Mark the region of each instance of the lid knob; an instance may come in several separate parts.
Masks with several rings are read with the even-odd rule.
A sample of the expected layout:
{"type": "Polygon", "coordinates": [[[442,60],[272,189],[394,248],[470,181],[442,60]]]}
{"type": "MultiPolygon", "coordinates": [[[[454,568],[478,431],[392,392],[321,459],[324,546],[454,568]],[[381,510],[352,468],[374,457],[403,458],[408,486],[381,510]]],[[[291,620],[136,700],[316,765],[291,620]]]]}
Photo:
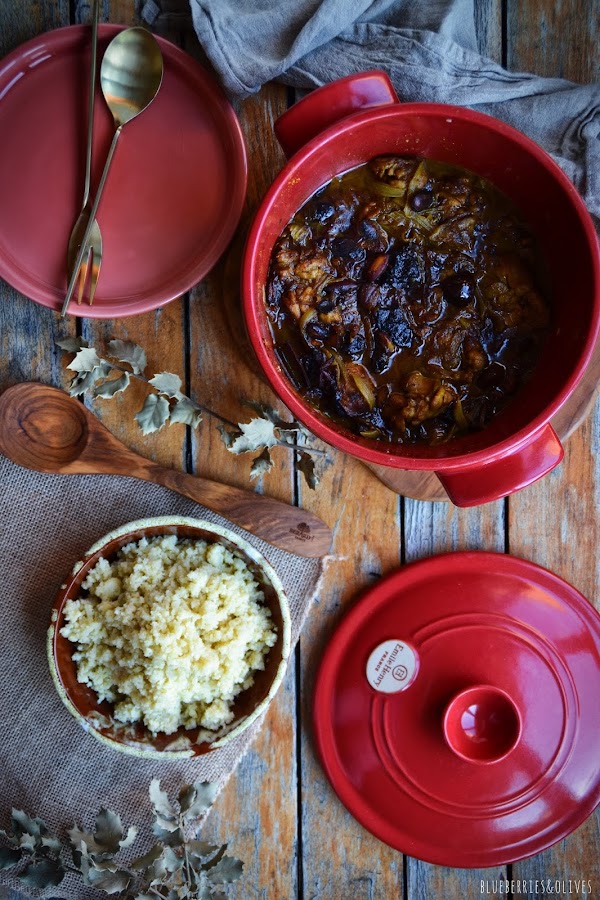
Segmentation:
{"type": "Polygon", "coordinates": [[[443,721],[443,730],[447,744],[454,753],[468,762],[483,763],[492,763],[503,759],[514,749],[520,737],[522,724],[520,713],[512,700],[506,692],[499,688],[487,685],[477,685],[461,691],[450,701],[445,710],[443,721]]]}

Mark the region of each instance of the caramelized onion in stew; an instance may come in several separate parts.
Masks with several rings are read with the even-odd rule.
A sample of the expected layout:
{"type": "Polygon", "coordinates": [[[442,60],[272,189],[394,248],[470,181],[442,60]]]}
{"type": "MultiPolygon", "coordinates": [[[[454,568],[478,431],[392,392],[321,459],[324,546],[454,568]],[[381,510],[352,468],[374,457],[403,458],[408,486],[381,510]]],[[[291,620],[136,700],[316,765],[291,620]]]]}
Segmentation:
{"type": "Polygon", "coordinates": [[[539,287],[541,267],[533,238],[508,199],[488,181],[464,169],[416,156],[385,156],[333,179],[301,208],[277,240],[271,258],[266,295],[267,310],[277,356],[291,381],[305,400],[354,433],[388,442],[436,444],[485,427],[531,374],[547,331],[549,311],[539,287]]]}

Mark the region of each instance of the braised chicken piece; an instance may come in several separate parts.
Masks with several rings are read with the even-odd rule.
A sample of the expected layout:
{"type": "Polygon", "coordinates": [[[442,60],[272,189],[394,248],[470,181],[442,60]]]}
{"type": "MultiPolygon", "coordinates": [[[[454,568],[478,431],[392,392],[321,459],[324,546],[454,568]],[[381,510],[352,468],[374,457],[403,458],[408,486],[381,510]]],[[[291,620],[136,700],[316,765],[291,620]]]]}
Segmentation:
{"type": "Polygon", "coordinates": [[[277,354],[292,382],[308,401],[355,433],[384,441],[436,444],[486,426],[531,374],[548,328],[548,306],[539,288],[541,267],[532,236],[509,202],[491,183],[464,169],[413,156],[385,156],[332,180],[303,206],[282,233],[272,253],[265,301],[277,354]]]}

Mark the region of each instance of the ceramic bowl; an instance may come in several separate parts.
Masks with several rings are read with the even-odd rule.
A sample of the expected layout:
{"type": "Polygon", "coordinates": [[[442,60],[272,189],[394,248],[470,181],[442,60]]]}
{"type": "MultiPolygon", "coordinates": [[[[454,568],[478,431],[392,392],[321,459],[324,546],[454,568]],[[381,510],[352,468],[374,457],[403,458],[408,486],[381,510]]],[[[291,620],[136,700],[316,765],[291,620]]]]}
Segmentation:
{"type": "Polygon", "coordinates": [[[447,105],[400,103],[385,73],[374,71],[352,76],[319,88],[287,111],[275,124],[275,132],[290,159],[267,193],[255,217],[246,245],[242,278],[244,317],[254,352],[273,389],[295,416],[323,441],[366,462],[399,469],[436,472],[451,500],[458,506],[472,506],[504,497],[542,477],[559,463],[564,453],[550,422],[572,394],[588,366],[600,329],[600,254],[592,220],[574,186],[549,155],[525,135],[494,118],[469,109],[447,105]],[[281,232],[299,208],[331,178],[383,154],[414,154],[465,167],[490,180],[514,202],[538,240],[551,286],[552,327],[537,368],[518,396],[483,430],[433,447],[386,443],[352,434],[310,404],[285,374],[273,343],[264,300],[271,251],[281,232]]]}
{"type": "Polygon", "coordinates": [[[224,745],[247,729],[265,710],[283,680],[290,651],[291,622],[288,603],[280,579],[266,560],[246,541],[234,533],[207,521],[177,517],[163,517],[135,521],[122,526],[98,540],[74,567],[72,572],[59,592],[54,605],[47,640],[47,650],[51,674],[59,695],[67,708],[85,729],[104,744],[122,752],[142,757],[181,758],[200,756],[224,745]],[[66,602],[81,595],[81,586],[87,575],[101,557],[111,559],[122,546],[141,539],[172,534],[185,538],[219,542],[244,560],[255,578],[260,584],[277,630],[277,641],[267,654],[265,670],[256,672],[253,685],[238,695],[233,706],[234,720],[216,733],[202,728],[188,729],[180,728],[176,733],[152,735],[142,724],[124,724],[115,720],[111,703],[99,701],[94,691],[77,680],[77,668],[72,656],[77,645],[59,633],[65,624],[64,609],[66,602]]]}

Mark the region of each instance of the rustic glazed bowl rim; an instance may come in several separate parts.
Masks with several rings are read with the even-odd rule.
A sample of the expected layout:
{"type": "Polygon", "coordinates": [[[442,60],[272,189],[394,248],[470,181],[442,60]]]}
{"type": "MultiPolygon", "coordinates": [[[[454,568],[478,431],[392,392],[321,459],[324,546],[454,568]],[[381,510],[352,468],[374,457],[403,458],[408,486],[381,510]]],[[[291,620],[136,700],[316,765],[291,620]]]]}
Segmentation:
{"type": "Polygon", "coordinates": [[[132,534],[144,529],[162,527],[166,529],[180,526],[202,530],[215,536],[215,542],[228,541],[254,562],[267,579],[274,590],[282,617],[282,638],[281,657],[267,694],[240,722],[210,744],[209,752],[220,748],[248,729],[266,709],[278,690],[284,678],[291,649],[291,618],[288,600],[281,580],[271,565],[254,546],[235,532],[207,520],[178,516],[162,516],[134,520],[116,528],[97,540],[75,565],[59,591],[52,607],[51,622],[47,632],[46,648],[51,677],[60,699],[71,714],[85,730],[104,745],[128,755],[144,758],[175,760],[199,757],[192,749],[178,750],[159,750],[151,746],[149,735],[147,748],[141,747],[140,742],[122,743],[103,734],[94,727],[93,722],[80,711],[69,695],[62,681],[60,664],[56,652],[57,623],[61,612],[73,589],[81,569],[111,541],[125,537],[131,533],[133,540],[141,540],[132,534]]]}

